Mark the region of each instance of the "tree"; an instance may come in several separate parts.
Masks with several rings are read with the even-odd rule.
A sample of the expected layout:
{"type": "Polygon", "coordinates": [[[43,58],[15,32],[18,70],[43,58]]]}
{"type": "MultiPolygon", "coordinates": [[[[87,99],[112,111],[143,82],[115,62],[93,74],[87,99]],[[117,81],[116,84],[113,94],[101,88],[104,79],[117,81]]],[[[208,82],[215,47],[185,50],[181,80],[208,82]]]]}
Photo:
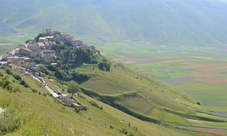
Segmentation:
{"type": "Polygon", "coordinates": [[[100,62],[98,66],[99,68],[100,69],[104,71],[110,71],[111,67],[110,63],[105,60],[102,62],[100,62]]]}
{"type": "Polygon", "coordinates": [[[79,84],[78,83],[74,81],[70,81],[68,85],[68,92],[72,94],[71,98],[73,98],[74,93],[81,91],[80,90],[79,84]]]}

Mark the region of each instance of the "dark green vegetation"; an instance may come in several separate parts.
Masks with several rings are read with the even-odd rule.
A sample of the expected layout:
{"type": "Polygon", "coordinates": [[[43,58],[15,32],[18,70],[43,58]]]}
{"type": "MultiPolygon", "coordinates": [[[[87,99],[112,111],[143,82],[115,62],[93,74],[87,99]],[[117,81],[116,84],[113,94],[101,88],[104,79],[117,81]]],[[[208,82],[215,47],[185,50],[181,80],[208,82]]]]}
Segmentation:
{"type": "Polygon", "coordinates": [[[121,41],[125,40],[138,41],[148,41],[154,44],[175,45],[189,45],[222,44],[226,44],[227,30],[226,26],[227,22],[226,15],[227,17],[227,5],[225,0],[217,0],[213,1],[209,0],[176,0],[172,1],[168,0],[143,0],[137,1],[133,0],[119,1],[110,0],[108,1],[86,0],[75,1],[73,0],[57,0],[59,1],[51,0],[47,1],[43,0],[38,1],[32,0],[28,1],[24,0],[17,1],[12,0],[8,1],[2,1],[0,13],[0,35],[11,35],[13,34],[22,38],[25,37],[30,38],[30,35],[42,32],[42,27],[55,29],[64,31],[77,37],[84,38],[91,40],[98,39],[104,41],[121,41]]]}

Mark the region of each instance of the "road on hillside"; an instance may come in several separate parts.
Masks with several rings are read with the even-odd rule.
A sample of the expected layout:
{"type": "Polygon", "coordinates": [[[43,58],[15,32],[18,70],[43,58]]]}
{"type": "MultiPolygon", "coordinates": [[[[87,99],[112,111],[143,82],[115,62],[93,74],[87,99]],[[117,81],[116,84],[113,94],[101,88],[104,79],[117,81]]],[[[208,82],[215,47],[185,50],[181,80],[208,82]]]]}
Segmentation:
{"type": "Polygon", "coordinates": [[[47,86],[44,87],[51,93],[49,94],[53,94],[51,95],[56,98],[56,97],[60,96],[52,90],[52,89],[47,86]]]}
{"type": "Polygon", "coordinates": [[[41,80],[36,77],[32,75],[31,75],[33,79],[34,79],[43,84],[50,94],[52,94],[52,96],[56,98],[56,97],[60,96],[52,90],[49,86],[46,86],[48,85],[40,81],[41,80]]]}

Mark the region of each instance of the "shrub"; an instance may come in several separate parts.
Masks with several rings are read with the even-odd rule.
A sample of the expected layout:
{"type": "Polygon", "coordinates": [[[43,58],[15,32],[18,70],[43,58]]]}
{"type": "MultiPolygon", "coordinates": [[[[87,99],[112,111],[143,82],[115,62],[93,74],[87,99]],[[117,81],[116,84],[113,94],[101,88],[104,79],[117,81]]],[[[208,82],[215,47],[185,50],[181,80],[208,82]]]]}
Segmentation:
{"type": "Polygon", "coordinates": [[[27,88],[28,87],[30,86],[23,80],[20,80],[20,84],[27,88]]]}
{"type": "Polygon", "coordinates": [[[22,116],[18,115],[20,116],[18,116],[15,110],[13,110],[9,109],[11,110],[7,110],[3,113],[3,117],[0,118],[0,135],[4,135],[9,132],[12,132],[19,128],[23,120],[22,116]]]}
{"type": "Polygon", "coordinates": [[[100,70],[106,71],[110,71],[111,67],[110,63],[106,61],[102,61],[104,62],[100,62],[98,66],[100,70]]]}
{"type": "Polygon", "coordinates": [[[6,89],[10,92],[12,92],[13,89],[11,85],[7,85],[6,89]]]}
{"type": "Polygon", "coordinates": [[[37,90],[35,89],[31,89],[33,93],[37,93],[37,90]]]}
{"type": "Polygon", "coordinates": [[[78,96],[83,99],[86,99],[84,96],[78,93],[78,96]]]}
{"type": "Polygon", "coordinates": [[[11,74],[11,71],[8,69],[6,69],[6,73],[9,74],[11,74]]]}
{"type": "Polygon", "coordinates": [[[1,78],[4,74],[3,75],[0,71],[0,76],[1,78]]]}
{"type": "Polygon", "coordinates": [[[11,82],[7,79],[9,78],[7,78],[3,79],[0,83],[0,86],[2,86],[2,88],[6,88],[10,83],[11,82]]]}
{"type": "Polygon", "coordinates": [[[79,113],[81,111],[80,107],[75,106],[75,108],[74,109],[76,113],[79,113]]]}
{"type": "Polygon", "coordinates": [[[21,80],[22,79],[20,75],[14,74],[13,73],[13,77],[17,80],[21,80]]]}
{"type": "Polygon", "coordinates": [[[27,83],[23,80],[21,80],[20,83],[21,85],[25,85],[27,83]]]}
{"type": "Polygon", "coordinates": [[[103,110],[103,107],[98,105],[96,102],[90,101],[89,101],[91,105],[95,107],[101,109],[99,110],[103,110]]]}
{"type": "Polygon", "coordinates": [[[124,128],[120,131],[123,133],[126,135],[127,135],[128,131],[124,128]]]}
{"type": "Polygon", "coordinates": [[[18,85],[17,87],[13,89],[13,92],[21,92],[21,91],[18,85]]]}
{"type": "Polygon", "coordinates": [[[24,87],[28,88],[30,86],[27,84],[25,84],[24,87]]]}

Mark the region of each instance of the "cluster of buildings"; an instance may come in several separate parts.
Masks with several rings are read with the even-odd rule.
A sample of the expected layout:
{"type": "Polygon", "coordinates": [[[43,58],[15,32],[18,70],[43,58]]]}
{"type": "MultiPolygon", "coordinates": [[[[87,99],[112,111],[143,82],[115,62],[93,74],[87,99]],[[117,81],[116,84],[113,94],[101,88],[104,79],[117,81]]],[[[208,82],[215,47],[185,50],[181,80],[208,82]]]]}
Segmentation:
{"type": "MultiPolygon", "coordinates": [[[[91,46],[83,43],[82,41],[78,39],[74,39],[73,36],[69,35],[64,32],[55,31],[51,29],[46,29],[45,33],[41,34],[44,36],[38,38],[37,41],[31,41],[26,44],[22,45],[20,45],[16,48],[11,51],[10,54],[7,54],[0,58],[1,64],[8,64],[12,69],[17,71],[21,73],[24,73],[26,69],[32,70],[33,71],[37,71],[38,69],[38,65],[33,61],[31,60],[36,59],[40,59],[45,63],[49,64],[54,63],[56,63],[56,51],[52,50],[52,46],[57,44],[63,46],[67,45],[71,46],[75,49],[81,48],[82,49],[88,49],[94,53],[96,53],[96,51],[95,46],[91,46]]],[[[64,54],[68,50],[62,50],[61,49],[60,54],[64,54]]],[[[75,54],[73,55],[76,56],[75,51],[75,50],[70,51],[75,54]]]]}
{"type": "Polygon", "coordinates": [[[62,95],[59,95],[57,98],[63,105],[71,107],[78,107],[82,110],[87,110],[88,108],[88,107],[84,105],[75,99],[74,98],[72,99],[71,97],[62,95]]]}

